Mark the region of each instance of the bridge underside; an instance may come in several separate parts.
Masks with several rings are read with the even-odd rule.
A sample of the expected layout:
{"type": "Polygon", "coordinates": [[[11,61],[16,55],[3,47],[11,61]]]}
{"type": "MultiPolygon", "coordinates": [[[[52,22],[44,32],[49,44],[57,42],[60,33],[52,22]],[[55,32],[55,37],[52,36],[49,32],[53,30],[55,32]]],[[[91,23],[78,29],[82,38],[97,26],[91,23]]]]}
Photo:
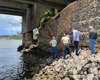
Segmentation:
{"type": "Polygon", "coordinates": [[[73,1],[76,1],[74,0],[59,0],[57,3],[57,0],[0,0],[0,13],[5,14],[18,15],[23,17],[22,30],[22,37],[23,35],[22,40],[22,44],[24,45],[28,44],[26,43],[28,42],[32,43],[33,39],[33,33],[32,31],[35,25],[39,20],[36,21],[36,17],[37,17],[41,14],[38,14],[40,13],[42,12],[38,11],[39,7],[37,5],[43,4],[41,5],[44,6],[44,7],[49,5],[49,7],[53,7],[57,8],[62,9],[69,3],[73,1]],[[38,13],[36,13],[38,12],[40,12],[38,13]]]}

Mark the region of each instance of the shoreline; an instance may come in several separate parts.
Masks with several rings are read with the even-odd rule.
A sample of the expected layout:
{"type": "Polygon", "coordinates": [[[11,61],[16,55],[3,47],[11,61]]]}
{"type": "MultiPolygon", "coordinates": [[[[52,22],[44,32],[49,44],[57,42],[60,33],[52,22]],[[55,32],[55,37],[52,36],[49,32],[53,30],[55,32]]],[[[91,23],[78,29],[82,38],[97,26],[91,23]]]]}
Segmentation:
{"type": "Polygon", "coordinates": [[[23,40],[20,38],[21,39],[15,38],[0,38],[0,40],[23,40]]]}

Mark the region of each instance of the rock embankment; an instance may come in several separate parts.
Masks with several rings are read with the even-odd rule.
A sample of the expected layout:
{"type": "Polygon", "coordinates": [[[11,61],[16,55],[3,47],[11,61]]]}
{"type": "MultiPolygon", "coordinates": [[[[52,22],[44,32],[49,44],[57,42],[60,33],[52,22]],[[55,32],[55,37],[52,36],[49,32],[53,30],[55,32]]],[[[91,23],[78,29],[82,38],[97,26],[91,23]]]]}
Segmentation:
{"type": "Polygon", "coordinates": [[[56,60],[51,64],[46,66],[40,71],[38,72],[40,73],[35,74],[32,80],[100,80],[100,51],[96,54],[94,55],[96,56],[91,55],[89,50],[82,50],[79,56],[77,56],[73,53],[72,57],[68,57],[68,54],[67,57],[66,55],[67,59],[60,58],[57,60],[56,60]]]}

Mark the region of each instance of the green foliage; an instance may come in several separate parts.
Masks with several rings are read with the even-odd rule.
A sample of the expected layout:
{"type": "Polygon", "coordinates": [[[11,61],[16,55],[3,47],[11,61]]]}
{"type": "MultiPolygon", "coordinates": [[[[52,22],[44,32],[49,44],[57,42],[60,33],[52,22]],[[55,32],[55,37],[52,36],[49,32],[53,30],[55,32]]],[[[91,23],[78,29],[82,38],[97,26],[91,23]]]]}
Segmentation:
{"type": "Polygon", "coordinates": [[[42,22],[45,22],[49,20],[51,17],[55,16],[56,13],[58,13],[58,10],[53,8],[49,8],[51,9],[46,10],[40,18],[41,23],[42,22]]]}

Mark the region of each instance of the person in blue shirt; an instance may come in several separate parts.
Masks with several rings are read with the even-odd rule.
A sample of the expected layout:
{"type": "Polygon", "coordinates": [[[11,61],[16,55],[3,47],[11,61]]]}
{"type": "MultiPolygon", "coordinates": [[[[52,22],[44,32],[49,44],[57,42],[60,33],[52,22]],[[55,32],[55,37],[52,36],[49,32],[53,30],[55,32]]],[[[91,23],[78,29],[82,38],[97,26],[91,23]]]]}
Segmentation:
{"type": "Polygon", "coordinates": [[[78,50],[79,52],[79,42],[80,38],[79,40],[80,35],[80,31],[79,31],[75,29],[71,29],[73,35],[73,39],[75,48],[75,53],[78,57],[79,53],[78,50]]]}

